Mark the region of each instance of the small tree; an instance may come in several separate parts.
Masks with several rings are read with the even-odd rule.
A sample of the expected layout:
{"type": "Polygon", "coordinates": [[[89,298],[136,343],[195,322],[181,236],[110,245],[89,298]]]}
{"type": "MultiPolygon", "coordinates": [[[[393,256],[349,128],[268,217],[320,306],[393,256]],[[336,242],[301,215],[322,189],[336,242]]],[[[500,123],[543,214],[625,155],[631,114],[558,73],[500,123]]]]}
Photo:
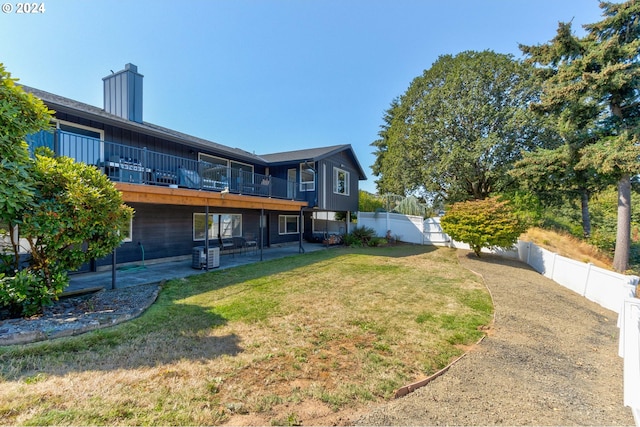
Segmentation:
{"type": "Polygon", "coordinates": [[[127,228],[133,211],[123,203],[121,195],[110,180],[98,169],[67,157],[54,157],[49,149],[44,149],[42,154],[38,154],[30,172],[36,194],[31,204],[21,212],[22,220],[20,227],[20,235],[29,242],[31,259],[28,266],[11,277],[4,278],[0,283],[0,305],[8,307],[12,315],[33,315],[56,299],[69,283],[67,271],[75,270],[88,261],[108,255],[122,240],[121,232],[127,228]]]}
{"type": "Polygon", "coordinates": [[[384,202],[380,197],[370,193],[364,190],[360,189],[359,192],[359,203],[358,210],[361,212],[374,212],[384,209],[384,202]]]}
{"type": "Polygon", "coordinates": [[[508,248],[514,245],[521,234],[528,228],[525,222],[515,214],[508,201],[503,201],[496,197],[453,204],[442,218],[441,223],[443,229],[452,239],[469,244],[474,253],[479,257],[482,248],[489,248],[493,247],[508,248]]]}
{"type": "MultiPolygon", "coordinates": [[[[17,79],[12,78],[10,73],[4,70],[4,65],[0,62],[0,235],[9,232],[20,220],[20,211],[26,207],[32,200],[34,190],[31,177],[28,172],[29,162],[29,153],[25,138],[28,134],[37,132],[48,127],[52,112],[45,106],[43,102],[32,95],[26,93],[16,84],[17,79]]],[[[12,241],[14,250],[17,246],[17,242],[12,241]]],[[[11,266],[16,270],[18,264],[11,266]]],[[[16,252],[14,258],[18,260],[16,252]]],[[[15,234],[9,233],[12,238],[15,234]]]]}

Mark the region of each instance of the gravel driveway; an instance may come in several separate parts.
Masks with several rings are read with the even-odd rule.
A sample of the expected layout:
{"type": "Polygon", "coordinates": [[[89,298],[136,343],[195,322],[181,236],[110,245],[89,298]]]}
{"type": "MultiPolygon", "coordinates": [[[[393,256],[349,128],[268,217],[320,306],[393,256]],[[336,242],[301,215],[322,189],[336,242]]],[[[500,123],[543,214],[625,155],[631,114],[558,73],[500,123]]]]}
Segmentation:
{"type": "Polygon", "coordinates": [[[493,296],[495,307],[495,327],[488,337],[444,374],[426,386],[400,399],[374,408],[355,423],[364,425],[635,425],[629,408],[623,406],[622,382],[623,362],[617,354],[618,341],[617,314],[601,307],[547,279],[523,263],[493,256],[477,257],[459,250],[459,258],[462,265],[482,275],[493,296]]]}

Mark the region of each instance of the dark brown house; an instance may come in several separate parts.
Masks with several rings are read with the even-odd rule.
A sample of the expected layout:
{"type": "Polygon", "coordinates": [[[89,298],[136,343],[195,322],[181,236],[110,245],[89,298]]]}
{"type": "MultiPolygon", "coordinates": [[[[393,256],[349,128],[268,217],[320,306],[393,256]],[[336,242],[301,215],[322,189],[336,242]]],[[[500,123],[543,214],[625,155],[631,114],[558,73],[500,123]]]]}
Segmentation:
{"type": "MultiPolygon", "coordinates": [[[[104,108],[95,107],[37,89],[23,86],[25,90],[42,99],[49,108],[55,110],[54,131],[32,135],[27,139],[31,149],[46,145],[55,152],[98,167],[114,181],[126,203],[136,209],[127,238],[117,252],[117,263],[124,263],[150,259],[189,256],[196,246],[220,247],[224,249],[255,242],[258,247],[299,241],[303,238],[317,240],[327,233],[348,232],[348,222],[335,220],[337,211],[342,219],[358,208],[358,181],[367,179],[350,145],[339,145],[271,154],[257,155],[144,122],[142,118],[142,76],[135,65],[127,64],[125,69],[104,78],[104,108]]],[[[94,269],[111,263],[111,257],[95,261],[88,269],[94,269]]]]}

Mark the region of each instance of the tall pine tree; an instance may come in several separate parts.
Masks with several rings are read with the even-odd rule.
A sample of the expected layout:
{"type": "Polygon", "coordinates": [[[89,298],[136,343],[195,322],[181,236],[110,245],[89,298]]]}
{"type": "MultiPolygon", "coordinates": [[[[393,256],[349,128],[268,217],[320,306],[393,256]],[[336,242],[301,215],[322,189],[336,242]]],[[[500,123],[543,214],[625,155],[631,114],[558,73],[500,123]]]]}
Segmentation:
{"type": "Polygon", "coordinates": [[[614,266],[617,271],[625,271],[628,267],[630,247],[631,191],[630,176],[640,172],[640,116],[639,110],[640,86],[640,0],[630,0],[624,3],[600,3],[604,19],[597,23],[583,26],[587,33],[585,37],[577,37],[571,31],[571,23],[561,23],[555,38],[546,44],[537,46],[520,46],[530,62],[541,66],[540,71],[545,79],[541,101],[537,106],[539,110],[556,116],[560,127],[572,146],[573,166],[576,175],[589,179],[592,175],[588,171],[599,173],[602,179],[611,178],[618,182],[618,219],[614,266]]]}

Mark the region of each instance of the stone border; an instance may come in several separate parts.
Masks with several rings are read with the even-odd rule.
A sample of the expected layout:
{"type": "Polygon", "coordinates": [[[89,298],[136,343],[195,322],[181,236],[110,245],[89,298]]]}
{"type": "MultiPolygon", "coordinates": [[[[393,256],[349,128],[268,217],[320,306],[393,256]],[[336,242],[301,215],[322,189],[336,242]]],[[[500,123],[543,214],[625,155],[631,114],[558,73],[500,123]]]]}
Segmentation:
{"type": "Polygon", "coordinates": [[[145,311],[157,300],[162,284],[157,284],[155,289],[151,292],[151,297],[147,298],[145,302],[131,311],[122,313],[109,318],[103,317],[89,320],[82,323],[78,322],[67,327],[61,328],[53,328],[46,330],[20,331],[4,336],[0,336],[0,346],[20,345],[66,337],[75,336],[91,331],[114,326],[133,319],[139,316],[145,311]]]}
{"type": "Polygon", "coordinates": [[[495,301],[490,289],[486,283],[486,281],[482,274],[467,268],[467,270],[481,278],[484,285],[489,294],[494,309],[492,318],[487,331],[483,336],[466,351],[443,368],[430,376],[416,382],[401,387],[394,392],[394,398],[396,399],[404,396],[420,388],[425,386],[448,371],[452,366],[458,362],[482,342],[493,328],[495,324],[496,318],[495,301]]]}

